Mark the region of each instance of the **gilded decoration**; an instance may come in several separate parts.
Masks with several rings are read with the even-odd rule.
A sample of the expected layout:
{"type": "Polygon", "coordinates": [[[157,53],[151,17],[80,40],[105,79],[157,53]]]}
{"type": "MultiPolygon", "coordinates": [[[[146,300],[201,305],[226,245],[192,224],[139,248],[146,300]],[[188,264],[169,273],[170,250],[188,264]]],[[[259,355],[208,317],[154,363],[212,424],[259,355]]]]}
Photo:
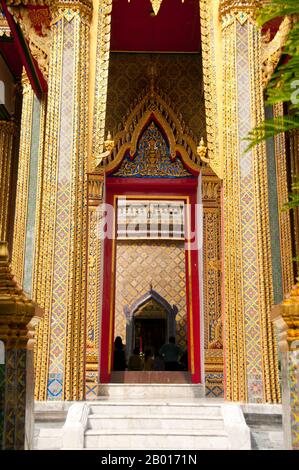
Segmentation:
{"type": "Polygon", "coordinates": [[[208,153],[204,158],[208,159],[208,164],[219,178],[223,178],[223,146],[221,109],[223,96],[222,85],[222,68],[221,70],[222,57],[220,56],[221,46],[220,28],[218,18],[218,3],[210,0],[200,0],[200,14],[203,76],[204,90],[204,97],[206,120],[207,143],[208,153]]]}
{"type": "Polygon", "coordinates": [[[101,0],[101,6],[98,15],[97,36],[95,74],[95,83],[93,111],[92,133],[91,154],[92,163],[91,164],[92,169],[99,165],[101,160],[101,155],[104,150],[105,128],[107,93],[108,81],[108,74],[110,51],[111,14],[112,10],[112,0],[101,0]]]}
{"type": "Polygon", "coordinates": [[[18,230],[14,230],[14,234],[12,260],[12,265],[14,273],[19,283],[23,286],[24,263],[26,235],[27,214],[28,198],[29,174],[31,152],[32,132],[33,109],[34,93],[32,89],[28,77],[24,71],[22,80],[23,96],[22,109],[20,141],[19,164],[17,186],[15,217],[15,227],[18,227],[18,230]]]}
{"type": "Polygon", "coordinates": [[[3,37],[10,37],[11,35],[10,27],[9,26],[7,20],[1,7],[0,5],[0,38],[3,37]]]}
{"type": "MultiPolygon", "coordinates": [[[[157,121],[162,128],[169,145],[169,154],[171,159],[174,160],[177,154],[180,154],[184,163],[192,170],[198,172],[200,168],[200,159],[197,153],[197,146],[191,136],[185,133],[185,125],[176,115],[168,103],[166,97],[162,98],[156,90],[145,90],[136,103],[130,108],[124,121],[125,123],[122,128],[114,137],[114,147],[110,155],[103,154],[98,168],[105,168],[106,172],[111,172],[119,166],[127,154],[132,158],[136,153],[140,136],[144,128],[149,121],[157,121]]],[[[177,169],[181,165],[177,162],[177,169]]]]}
{"type": "Polygon", "coordinates": [[[88,175],[88,220],[87,224],[88,230],[88,245],[87,268],[87,306],[86,329],[85,375],[85,391],[86,399],[92,399],[97,397],[98,370],[100,358],[99,355],[100,333],[100,316],[102,308],[103,256],[103,241],[99,235],[99,231],[101,227],[103,216],[101,205],[103,195],[104,175],[94,173],[88,175]]]}
{"type": "Polygon", "coordinates": [[[0,177],[0,238],[3,240],[8,240],[9,228],[8,226],[9,222],[9,212],[10,208],[9,203],[9,199],[11,191],[11,176],[13,155],[14,145],[13,147],[14,138],[17,128],[14,121],[0,121],[0,166],[1,170],[0,177]]]}
{"type": "Polygon", "coordinates": [[[210,397],[222,397],[224,393],[223,335],[222,320],[221,285],[221,206],[220,202],[221,188],[221,182],[219,178],[212,174],[211,170],[207,168],[203,170],[202,181],[203,226],[203,282],[204,304],[204,329],[205,333],[204,337],[205,359],[205,377],[206,395],[210,397]]]}
{"type": "Polygon", "coordinates": [[[285,445],[287,449],[299,450],[299,377],[298,373],[299,367],[299,279],[296,284],[286,296],[281,304],[275,306],[272,310],[272,320],[277,328],[279,345],[281,353],[282,383],[282,403],[286,412],[283,421],[285,445]]]}
{"type": "Polygon", "coordinates": [[[113,175],[119,177],[177,177],[187,177],[192,176],[184,167],[179,157],[175,157],[171,160],[169,146],[155,122],[153,120],[141,135],[137,146],[137,150],[133,158],[126,155],[120,167],[113,175]]]}
{"type": "Polygon", "coordinates": [[[20,26],[29,46],[29,48],[33,57],[37,62],[40,69],[45,79],[49,78],[48,77],[49,55],[50,51],[50,23],[51,19],[49,7],[45,5],[40,5],[36,8],[32,6],[29,8],[25,6],[16,6],[16,2],[11,2],[10,11],[20,26]]]}
{"type": "Polygon", "coordinates": [[[42,315],[42,311],[28,298],[20,286],[16,281],[11,269],[9,262],[9,255],[7,242],[0,242],[0,340],[4,342],[5,346],[5,372],[4,383],[0,383],[1,391],[1,421],[4,420],[4,425],[1,431],[1,438],[0,448],[3,450],[19,450],[24,449],[25,440],[25,418],[28,402],[28,398],[31,392],[28,382],[28,358],[30,355],[26,349],[32,349],[34,338],[35,328],[42,315]]]}
{"type": "MultiPolygon", "coordinates": [[[[278,209],[280,240],[281,263],[282,267],[282,275],[283,291],[286,295],[290,290],[294,280],[292,257],[292,248],[290,212],[283,209],[284,208],[289,199],[288,192],[287,167],[286,166],[287,159],[286,150],[286,141],[285,134],[281,133],[274,137],[276,168],[277,187],[278,209]]],[[[278,118],[283,115],[283,103],[273,105],[273,109],[274,117],[278,118]]]]}
{"type": "Polygon", "coordinates": [[[43,255],[38,266],[38,274],[36,283],[38,295],[45,310],[45,317],[38,334],[38,360],[39,368],[36,372],[36,398],[41,399],[82,399],[84,395],[84,331],[86,248],[86,228],[87,220],[86,207],[87,187],[85,179],[87,167],[88,92],[88,75],[86,65],[89,59],[89,21],[91,10],[91,2],[57,2],[54,7],[51,28],[52,37],[49,70],[49,87],[44,152],[44,163],[40,231],[42,235],[40,242],[40,249],[43,255]],[[75,142],[69,136],[74,136],[75,142]],[[78,266],[77,259],[81,261],[78,266]]]}
{"type": "Polygon", "coordinates": [[[280,347],[281,351],[285,352],[289,350],[293,350],[299,349],[299,279],[296,284],[292,289],[285,297],[282,303],[276,306],[272,310],[272,320],[276,322],[279,328],[280,332],[280,347]]]}
{"type": "Polygon", "coordinates": [[[26,295],[19,284],[16,281],[14,276],[11,271],[7,242],[0,242],[0,339],[5,342],[6,349],[16,348],[17,349],[26,349],[28,340],[28,324],[32,328],[34,324],[33,317],[36,317],[36,321],[42,316],[42,312],[26,295]]]}
{"type": "Polygon", "coordinates": [[[184,123],[184,132],[190,136],[198,144],[202,136],[206,141],[206,130],[205,107],[203,96],[202,62],[200,54],[174,53],[140,53],[136,54],[117,52],[111,52],[109,64],[109,75],[107,96],[106,127],[105,136],[110,130],[113,137],[121,130],[127,117],[128,110],[132,109],[152,84],[157,92],[167,103],[178,117],[180,121],[184,123]]]}
{"type": "MultiPolygon", "coordinates": [[[[224,262],[225,284],[225,309],[227,344],[226,352],[227,362],[226,367],[227,397],[233,400],[266,401],[275,402],[280,400],[277,356],[274,333],[270,321],[270,311],[273,300],[271,254],[269,227],[267,174],[265,145],[261,144],[250,152],[245,153],[246,144],[243,139],[251,129],[264,119],[264,112],[262,75],[260,66],[262,49],[261,33],[252,21],[239,22],[235,17],[222,29],[223,53],[223,75],[224,97],[223,101],[225,166],[223,191],[224,203],[224,262]]],[[[230,2],[230,5],[245,7],[247,2],[230,2]]],[[[255,2],[248,2],[248,12],[254,12],[255,2]]],[[[230,7],[227,2],[222,2],[222,6],[230,7]]],[[[243,12],[241,8],[235,11],[243,12]]]]}

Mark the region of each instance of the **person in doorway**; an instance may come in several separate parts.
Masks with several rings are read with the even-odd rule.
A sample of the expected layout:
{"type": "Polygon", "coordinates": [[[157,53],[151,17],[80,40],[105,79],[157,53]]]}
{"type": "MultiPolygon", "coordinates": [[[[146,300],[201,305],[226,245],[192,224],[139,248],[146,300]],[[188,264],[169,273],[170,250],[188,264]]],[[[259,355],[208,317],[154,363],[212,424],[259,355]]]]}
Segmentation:
{"type": "Polygon", "coordinates": [[[143,363],[142,359],[140,355],[140,351],[139,347],[135,347],[133,351],[133,355],[130,356],[128,364],[128,370],[131,371],[141,371],[143,368],[143,363]]]}
{"type": "Polygon", "coordinates": [[[159,352],[162,357],[164,358],[165,364],[165,370],[168,371],[176,371],[180,369],[179,366],[179,361],[180,357],[184,354],[180,347],[175,344],[175,339],[173,336],[169,338],[169,343],[164,344],[161,348],[159,352]]]}
{"type": "Polygon", "coordinates": [[[151,349],[147,349],[145,352],[144,370],[147,371],[152,371],[153,369],[154,361],[152,356],[152,352],[151,349]]]}
{"type": "Polygon", "coordinates": [[[126,367],[126,359],[125,355],[124,346],[122,342],[122,338],[119,336],[115,337],[114,346],[113,368],[114,371],[125,371],[126,367]]]}

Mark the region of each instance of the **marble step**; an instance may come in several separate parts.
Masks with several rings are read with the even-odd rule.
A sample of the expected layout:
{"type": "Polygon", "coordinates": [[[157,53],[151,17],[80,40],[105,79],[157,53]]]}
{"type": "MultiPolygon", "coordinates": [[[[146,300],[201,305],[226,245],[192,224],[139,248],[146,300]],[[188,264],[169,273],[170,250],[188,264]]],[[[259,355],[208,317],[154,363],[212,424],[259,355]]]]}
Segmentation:
{"type": "Polygon", "coordinates": [[[155,415],[160,417],[179,416],[196,416],[201,418],[222,417],[221,410],[221,406],[219,405],[192,404],[187,402],[181,403],[171,402],[164,402],[134,401],[119,403],[121,402],[111,401],[107,402],[94,402],[88,406],[90,406],[90,415],[109,416],[121,415],[132,416],[146,415],[151,416],[155,415]]]}
{"type": "Polygon", "coordinates": [[[115,398],[120,399],[134,399],[138,398],[147,399],[172,398],[170,399],[181,398],[191,399],[198,398],[205,398],[205,388],[203,384],[141,384],[137,383],[131,384],[113,384],[98,384],[98,392],[100,397],[108,397],[111,399],[115,398]]]}
{"type": "Polygon", "coordinates": [[[34,438],[34,450],[57,450],[61,449],[62,445],[62,441],[63,431],[62,427],[58,428],[52,428],[46,427],[48,428],[41,428],[36,430],[34,438]]]}
{"type": "Polygon", "coordinates": [[[113,431],[87,430],[85,433],[84,446],[86,449],[109,450],[137,450],[141,449],[152,450],[180,450],[184,449],[193,450],[210,450],[214,449],[221,450],[227,450],[230,448],[228,436],[226,432],[222,431],[202,430],[197,432],[193,431],[174,430],[147,430],[142,429],[131,431],[113,431]]]}
{"type": "Polygon", "coordinates": [[[214,430],[224,430],[223,419],[216,417],[188,416],[184,415],[170,416],[163,416],[153,415],[151,416],[143,414],[137,416],[127,415],[119,415],[103,417],[102,415],[90,415],[88,419],[88,429],[93,430],[97,429],[100,430],[118,431],[123,430],[136,430],[140,429],[147,430],[163,430],[176,429],[192,431],[205,429],[214,430]]]}

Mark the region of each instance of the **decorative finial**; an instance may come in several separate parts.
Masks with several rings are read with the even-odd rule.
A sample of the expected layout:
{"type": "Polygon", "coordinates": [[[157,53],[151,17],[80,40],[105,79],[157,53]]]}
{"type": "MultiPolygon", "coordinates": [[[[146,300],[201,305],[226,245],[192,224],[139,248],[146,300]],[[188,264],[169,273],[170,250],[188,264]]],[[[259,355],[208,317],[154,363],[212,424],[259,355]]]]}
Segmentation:
{"type": "Polygon", "coordinates": [[[153,290],[152,280],[150,283],[150,292],[154,291],[153,290]]]}
{"type": "Polygon", "coordinates": [[[198,146],[197,147],[197,153],[201,160],[207,163],[209,163],[209,159],[206,156],[207,152],[207,148],[204,142],[204,141],[203,137],[202,137],[198,146]]]}
{"type": "Polygon", "coordinates": [[[114,143],[115,144],[113,139],[112,138],[110,131],[108,131],[107,139],[104,142],[105,149],[110,153],[111,153],[114,147],[114,143]]]}
{"type": "Polygon", "coordinates": [[[154,14],[157,15],[158,13],[163,0],[151,0],[151,2],[154,14]]]}

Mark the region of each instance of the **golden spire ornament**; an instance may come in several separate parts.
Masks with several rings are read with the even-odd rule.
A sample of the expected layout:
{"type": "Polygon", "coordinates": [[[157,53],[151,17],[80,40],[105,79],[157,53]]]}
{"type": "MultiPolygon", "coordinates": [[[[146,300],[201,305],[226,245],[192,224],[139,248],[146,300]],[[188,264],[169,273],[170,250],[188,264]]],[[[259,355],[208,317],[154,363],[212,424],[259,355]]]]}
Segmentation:
{"type": "MultiPolygon", "coordinates": [[[[152,16],[156,16],[157,15],[159,11],[163,0],[150,0],[151,2],[154,15],[150,15],[152,16]]],[[[128,2],[129,4],[131,0],[128,0],[128,2]]],[[[182,0],[182,3],[184,3],[184,0],[182,0]]]]}
{"type": "Polygon", "coordinates": [[[114,147],[114,140],[112,138],[110,131],[108,131],[107,139],[104,142],[104,144],[105,150],[111,153],[114,147]]]}
{"type": "Polygon", "coordinates": [[[204,140],[202,137],[199,144],[197,147],[197,153],[201,160],[207,163],[209,163],[209,159],[206,156],[207,152],[207,148],[204,142],[204,140]]]}
{"type": "Polygon", "coordinates": [[[155,14],[156,15],[158,14],[162,1],[163,0],[151,0],[152,7],[155,14]]]}

